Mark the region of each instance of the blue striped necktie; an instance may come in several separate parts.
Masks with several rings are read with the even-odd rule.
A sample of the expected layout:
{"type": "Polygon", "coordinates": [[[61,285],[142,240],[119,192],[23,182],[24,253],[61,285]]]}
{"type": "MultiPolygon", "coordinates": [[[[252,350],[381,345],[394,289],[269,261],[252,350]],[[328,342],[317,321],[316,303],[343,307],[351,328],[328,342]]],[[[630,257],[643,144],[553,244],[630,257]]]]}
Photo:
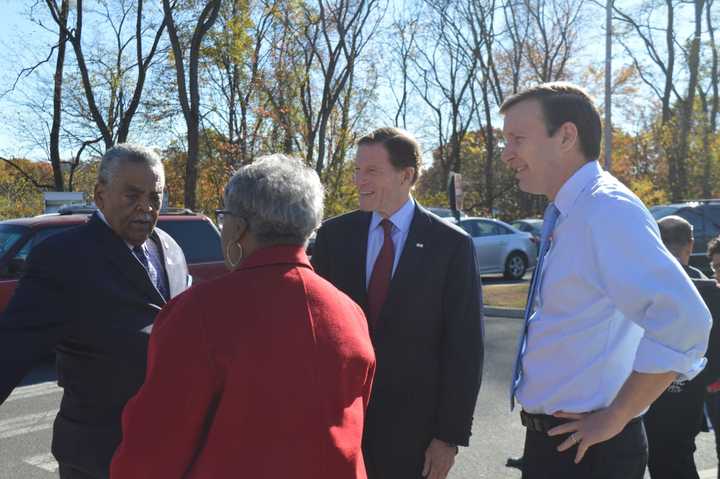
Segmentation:
{"type": "Polygon", "coordinates": [[[145,244],[132,247],[133,252],[145,269],[152,283],[166,300],[168,299],[168,294],[159,276],[160,273],[157,270],[155,266],[150,259],[145,244]]]}
{"type": "Polygon", "coordinates": [[[559,215],[559,211],[553,203],[550,203],[545,210],[543,226],[537,264],[530,285],[524,316],[524,326],[519,345],[513,373],[510,394],[510,406],[512,411],[514,408],[515,396],[522,379],[522,360],[527,344],[527,337],[530,318],[534,309],[535,298],[540,289],[544,260],[550,244],[550,238],[559,215]]]}

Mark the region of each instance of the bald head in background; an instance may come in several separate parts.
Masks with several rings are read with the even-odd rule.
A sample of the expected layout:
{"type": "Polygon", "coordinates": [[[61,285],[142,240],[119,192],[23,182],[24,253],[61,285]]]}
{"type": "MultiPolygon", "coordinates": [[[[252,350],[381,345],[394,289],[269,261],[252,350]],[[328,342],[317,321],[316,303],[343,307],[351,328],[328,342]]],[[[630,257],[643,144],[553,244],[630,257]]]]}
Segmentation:
{"type": "Polygon", "coordinates": [[[662,218],[657,221],[663,243],[673,256],[675,256],[684,269],[691,278],[696,278],[706,279],[705,275],[699,270],[689,265],[689,260],[692,253],[694,244],[693,227],[688,221],[679,216],[673,215],[662,218]]]}

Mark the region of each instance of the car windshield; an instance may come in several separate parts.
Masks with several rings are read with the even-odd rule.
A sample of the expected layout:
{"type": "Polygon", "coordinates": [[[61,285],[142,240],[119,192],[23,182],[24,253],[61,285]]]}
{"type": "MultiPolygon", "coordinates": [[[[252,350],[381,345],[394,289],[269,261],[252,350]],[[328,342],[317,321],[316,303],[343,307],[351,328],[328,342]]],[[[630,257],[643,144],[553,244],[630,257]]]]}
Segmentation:
{"type": "Polygon", "coordinates": [[[17,225],[0,225],[0,257],[4,255],[8,251],[25,235],[29,228],[17,225]]]}

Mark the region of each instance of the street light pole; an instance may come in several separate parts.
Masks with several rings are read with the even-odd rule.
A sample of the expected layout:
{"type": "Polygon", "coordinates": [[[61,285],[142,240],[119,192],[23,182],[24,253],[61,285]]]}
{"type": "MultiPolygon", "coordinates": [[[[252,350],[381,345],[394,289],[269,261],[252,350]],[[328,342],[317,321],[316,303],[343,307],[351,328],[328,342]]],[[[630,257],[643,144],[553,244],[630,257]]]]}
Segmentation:
{"type": "Polygon", "coordinates": [[[610,171],[611,166],[612,144],[612,118],[611,114],[612,104],[611,92],[612,86],[612,20],[613,0],[606,0],[606,41],[605,64],[605,117],[604,142],[605,170],[610,171]]]}

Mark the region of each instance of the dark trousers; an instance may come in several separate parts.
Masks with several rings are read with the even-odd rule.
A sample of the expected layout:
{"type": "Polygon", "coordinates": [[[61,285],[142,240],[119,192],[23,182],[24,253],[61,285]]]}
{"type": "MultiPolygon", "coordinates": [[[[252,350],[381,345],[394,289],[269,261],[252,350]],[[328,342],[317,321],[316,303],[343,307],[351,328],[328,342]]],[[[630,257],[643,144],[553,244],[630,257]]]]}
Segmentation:
{"type": "Polygon", "coordinates": [[[703,405],[705,397],[705,386],[701,381],[691,381],[680,385],[671,385],[652,405],[644,417],[644,421],[647,434],[649,449],[648,468],[652,479],[699,479],[694,459],[695,440],[700,428],[703,412],[703,405]]]}
{"type": "Polygon", "coordinates": [[[551,437],[545,432],[537,432],[527,429],[526,433],[522,479],[643,479],[647,461],[647,441],[642,421],[636,420],[628,424],[622,432],[610,440],[590,447],[579,464],[574,463],[578,447],[573,447],[561,453],[555,449],[569,436],[565,435],[551,437]]]}
{"type": "Polygon", "coordinates": [[[75,467],[64,463],[59,463],[59,475],[60,479],[107,479],[93,475],[75,467]]]}
{"type": "MultiPolygon", "coordinates": [[[[716,455],[720,461],[720,392],[716,393],[711,393],[707,394],[705,403],[707,407],[708,417],[712,426],[715,438],[716,455]]],[[[718,471],[718,479],[720,479],[720,468],[718,471]]]]}

